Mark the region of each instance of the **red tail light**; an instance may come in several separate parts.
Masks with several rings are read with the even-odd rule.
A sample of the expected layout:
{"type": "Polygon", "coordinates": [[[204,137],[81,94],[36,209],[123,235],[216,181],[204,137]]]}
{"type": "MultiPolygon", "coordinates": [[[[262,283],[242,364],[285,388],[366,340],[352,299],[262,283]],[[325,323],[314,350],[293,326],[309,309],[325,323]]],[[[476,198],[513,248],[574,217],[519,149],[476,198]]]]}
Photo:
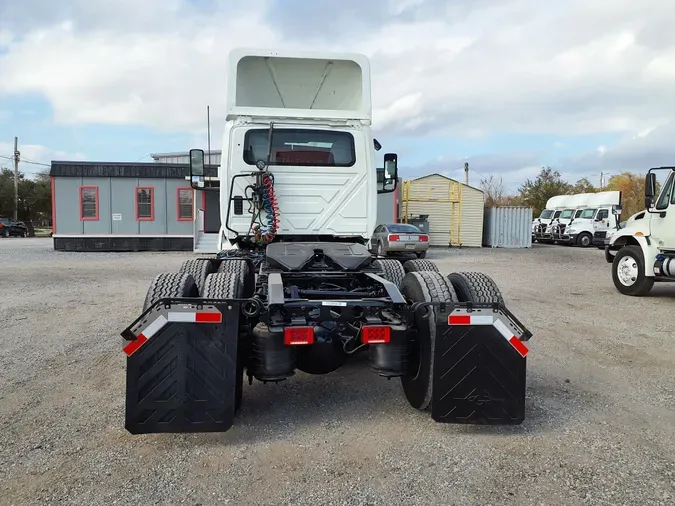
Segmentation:
{"type": "Polygon", "coordinates": [[[400,236],[396,234],[392,235],[391,233],[388,237],[388,240],[391,241],[398,241],[400,240],[400,236]]]}
{"type": "Polygon", "coordinates": [[[419,241],[424,242],[428,242],[428,236],[426,235],[420,235],[419,237],[419,241]]]}
{"type": "Polygon", "coordinates": [[[310,326],[300,326],[298,327],[288,327],[284,329],[284,345],[308,345],[314,343],[314,329],[310,326]]]}
{"type": "Polygon", "coordinates": [[[391,330],[389,326],[364,326],[361,330],[361,336],[363,344],[378,344],[389,343],[391,339],[391,330]]]}

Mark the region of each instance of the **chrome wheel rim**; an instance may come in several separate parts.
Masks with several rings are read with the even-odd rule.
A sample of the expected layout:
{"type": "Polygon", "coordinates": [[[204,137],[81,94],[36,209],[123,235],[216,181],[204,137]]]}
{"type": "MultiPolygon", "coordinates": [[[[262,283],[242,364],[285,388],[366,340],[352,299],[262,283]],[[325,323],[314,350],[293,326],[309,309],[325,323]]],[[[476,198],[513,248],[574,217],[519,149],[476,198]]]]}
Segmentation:
{"type": "Polygon", "coordinates": [[[624,256],[620,261],[617,268],[617,274],[618,278],[622,285],[629,287],[633,285],[637,281],[638,273],[638,268],[637,261],[633,257],[629,256],[624,256]]]}

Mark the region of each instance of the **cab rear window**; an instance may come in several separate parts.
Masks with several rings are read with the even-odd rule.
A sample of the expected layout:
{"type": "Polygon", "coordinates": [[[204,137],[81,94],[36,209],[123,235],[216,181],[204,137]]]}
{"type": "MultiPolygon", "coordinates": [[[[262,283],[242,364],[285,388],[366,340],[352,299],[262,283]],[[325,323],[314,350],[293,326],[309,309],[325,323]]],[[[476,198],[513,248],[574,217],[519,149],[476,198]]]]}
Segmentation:
{"type": "MultiPolygon", "coordinates": [[[[272,146],[270,155],[270,165],[285,166],[349,167],[355,164],[355,148],[353,136],[347,132],[338,132],[326,130],[304,129],[273,129],[272,134],[272,146]]],[[[267,160],[268,156],[269,128],[249,130],[245,135],[244,142],[244,161],[250,165],[255,165],[258,160],[267,160]]]]}

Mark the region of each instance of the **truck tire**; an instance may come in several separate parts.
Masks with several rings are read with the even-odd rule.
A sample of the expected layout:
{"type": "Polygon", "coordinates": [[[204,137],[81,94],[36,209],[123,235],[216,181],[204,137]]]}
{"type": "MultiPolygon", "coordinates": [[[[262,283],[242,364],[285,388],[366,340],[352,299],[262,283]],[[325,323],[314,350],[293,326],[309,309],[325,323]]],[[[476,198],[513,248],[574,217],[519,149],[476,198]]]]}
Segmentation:
{"type": "MultiPolygon", "coordinates": [[[[209,299],[232,299],[243,298],[244,286],[240,277],[236,273],[226,272],[210,273],[206,279],[203,292],[203,297],[209,299]]],[[[245,358],[247,355],[247,350],[243,345],[241,338],[238,344],[238,349],[237,370],[235,388],[235,412],[238,411],[241,405],[243,394],[243,382],[245,358]]]]}
{"type": "MultiPolygon", "coordinates": [[[[410,341],[406,375],[400,377],[404,393],[411,406],[419,410],[427,410],[431,407],[432,393],[433,363],[436,334],[436,319],[435,310],[431,306],[429,319],[419,321],[415,339],[410,341]]],[[[457,302],[457,296],[451,283],[441,273],[430,271],[408,272],[402,281],[400,290],[403,296],[415,302],[457,302]]]]}
{"type": "Polygon", "coordinates": [[[166,298],[199,297],[199,291],[192,275],[185,273],[177,272],[179,273],[170,272],[172,273],[161,273],[155,276],[148,289],[143,307],[143,313],[156,302],[161,299],[166,298]]]}
{"type": "Polygon", "coordinates": [[[504,304],[504,299],[497,285],[488,275],[478,272],[461,272],[457,273],[452,273],[447,276],[457,295],[459,302],[490,303],[497,303],[504,304]]]}
{"type": "Polygon", "coordinates": [[[231,272],[218,272],[207,275],[205,282],[203,293],[203,298],[228,299],[243,298],[244,287],[242,278],[239,273],[231,272]]]}
{"type": "Polygon", "coordinates": [[[645,274],[645,263],[642,251],[640,247],[635,245],[629,245],[621,248],[615,255],[612,265],[612,277],[615,286],[620,293],[631,296],[641,296],[647,294],[653,286],[654,282],[654,277],[647,277],[645,274]]]}
{"type": "Polygon", "coordinates": [[[586,232],[582,232],[584,233],[579,234],[577,238],[577,245],[578,245],[585,248],[591,246],[593,241],[593,237],[590,233],[586,232]]]}
{"type": "Polygon", "coordinates": [[[179,272],[192,275],[197,285],[200,294],[203,293],[204,284],[208,275],[215,271],[213,263],[207,259],[191,259],[184,262],[179,270],[179,272]]]}
{"type": "Polygon", "coordinates": [[[255,290],[255,275],[250,269],[248,264],[245,260],[239,259],[223,259],[217,271],[219,273],[231,273],[239,277],[243,285],[242,298],[248,298],[252,296],[255,290]]]}
{"type": "Polygon", "coordinates": [[[404,263],[403,266],[405,273],[414,272],[431,271],[436,272],[440,272],[437,266],[434,262],[429,260],[416,259],[414,260],[409,260],[404,263]]]}
{"type": "Polygon", "coordinates": [[[399,260],[392,259],[380,259],[372,261],[372,266],[381,272],[383,278],[391,282],[398,287],[399,287],[406,273],[399,260]]]}

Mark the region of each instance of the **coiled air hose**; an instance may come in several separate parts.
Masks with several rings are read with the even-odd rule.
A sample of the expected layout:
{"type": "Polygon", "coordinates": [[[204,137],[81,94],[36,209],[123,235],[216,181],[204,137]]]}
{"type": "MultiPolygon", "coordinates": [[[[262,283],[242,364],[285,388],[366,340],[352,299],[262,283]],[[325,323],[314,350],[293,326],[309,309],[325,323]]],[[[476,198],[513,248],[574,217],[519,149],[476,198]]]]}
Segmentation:
{"type": "Polygon", "coordinates": [[[268,173],[263,173],[261,179],[261,183],[259,189],[261,200],[261,207],[266,214],[264,223],[258,224],[254,227],[255,241],[260,245],[264,245],[270,243],[277,235],[279,224],[279,209],[275,193],[273,177],[268,173]]]}

